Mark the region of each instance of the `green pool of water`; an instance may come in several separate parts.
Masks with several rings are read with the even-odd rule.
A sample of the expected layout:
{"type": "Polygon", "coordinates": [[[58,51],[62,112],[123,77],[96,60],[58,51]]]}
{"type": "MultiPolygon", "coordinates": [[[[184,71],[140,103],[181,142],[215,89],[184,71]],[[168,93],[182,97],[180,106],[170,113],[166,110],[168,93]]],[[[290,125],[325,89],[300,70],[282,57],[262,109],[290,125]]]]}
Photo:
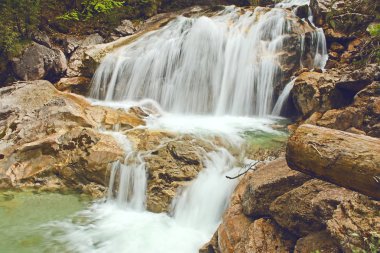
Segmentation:
{"type": "Polygon", "coordinates": [[[2,191],[0,194],[0,253],[35,253],[48,252],[44,246],[46,242],[44,238],[44,234],[45,230],[40,226],[51,221],[64,219],[78,211],[84,209],[88,202],[77,195],[71,194],[45,193],[39,193],[31,191],[16,192],[12,191],[2,191]]]}

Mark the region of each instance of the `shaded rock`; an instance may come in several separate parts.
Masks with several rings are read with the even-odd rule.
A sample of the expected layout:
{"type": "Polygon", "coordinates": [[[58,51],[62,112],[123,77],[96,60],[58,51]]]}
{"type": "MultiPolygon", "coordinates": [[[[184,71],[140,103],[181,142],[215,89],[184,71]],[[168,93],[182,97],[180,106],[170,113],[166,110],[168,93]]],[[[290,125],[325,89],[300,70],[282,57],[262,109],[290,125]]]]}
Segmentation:
{"type": "Polygon", "coordinates": [[[309,253],[313,252],[328,253],[339,253],[341,252],[339,246],[339,245],[331,236],[327,231],[322,231],[313,233],[299,239],[296,244],[294,251],[294,253],[309,253]]]}
{"type": "Polygon", "coordinates": [[[65,37],[62,42],[62,45],[64,49],[64,51],[67,55],[71,55],[77,48],[79,48],[82,43],[82,39],[76,38],[78,37],[69,36],[65,36],[65,37]]]}
{"type": "Polygon", "coordinates": [[[70,78],[61,78],[55,85],[56,88],[61,91],[66,91],[84,95],[89,91],[91,82],[91,79],[86,77],[72,77],[70,78]]]}
{"type": "Polygon", "coordinates": [[[242,201],[243,213],[248,216],[260,217],[261,216],[267,216],[270,214],[269,209],[270,204],[278,197],[291,190],[301,185],[306,181],[310,179],[310,177],[302,173],[291,170],[287,165],[285,158],[280,158],[265,165],[259,168],[252,173],[253,176],[248,185],[243,195],[242,201]]]}
{"type": "Polygon", "coordinates": [[[22,54],[20,58],[16,58],[12,59],[13,65],[13,70],[17,77],[23,80],[36,80],[46,78],[54,78],[58,77],[64,73],[67,68],[67,62],[65,56],[61,50],[57,49],[51,49],[42,45],[33,42],[22,54]]]}
{"type": "Polygon", "coordinates": [[[216,231],[213,236],[211,240],[203,246],[201,247],[203,248],[199,249],[199,253],[220,253],[220,252],[217,245],[218,245],[218,234],[216,231]]]}
{"type": "MultiPolygon", "coordinates": [[[[341,203],[335,211],[332,218],[327,223],[328,230],[331,234],[341,245],[344,252],[351,253],[353,249],[359,250],[360,249],[365,250],[368,252],[375,252],[370,250],[370,243],[376,244],[375,240],[379,240],[380,222],[380,202],[371,200],[368,198],[360,195],[359,197],[347,200],[341,203]]],[[[378,243],[376,247],[380,246],[378,243]]]]}
{"type": "Polygon", "coordinates": [[[52,47],[50,39],[46,33],[39,30],[37,30],[33,32],[32,37],[33,41],[34,41],[39,44],[45,46],[49,48],[53,48],[52,47]]]}
{"type": "Polygon", "coordinates": [[[332,218],[334,211],[342,201],[353,197],[354,193],[346,189],[333,185],[329,183],[314,179],[295,189],[290,191],[279,197],[270,205],[270,210],[273,218],[280,226],[285,228],[298,236],[305,236],[310,233],[319,231],[325,229],[327,221],[332,218]]]}
{"type": "Polygon", "coordinates": [[[352,91],[356,93],[362,90],[374,81],[376,73],[380,73],[380,66],[374,64],[372,65],[368,65],[364,68],[355,70],[351,72],[342,75],[339,81],[336,82],[336,87],[340,89],[352,91]]]}
{"type": "Polygon", "coordinates": [[[341,130],[347,130],[353,128],[363,131],[367,134],[374,137],[380,137],[380,133],[378,130],[378,125],[380,121],[380,82],[373,82],[354,96],[353,104],[342,109],[326,111],[320,119],[316,121],[316,125],[341,130]]]}

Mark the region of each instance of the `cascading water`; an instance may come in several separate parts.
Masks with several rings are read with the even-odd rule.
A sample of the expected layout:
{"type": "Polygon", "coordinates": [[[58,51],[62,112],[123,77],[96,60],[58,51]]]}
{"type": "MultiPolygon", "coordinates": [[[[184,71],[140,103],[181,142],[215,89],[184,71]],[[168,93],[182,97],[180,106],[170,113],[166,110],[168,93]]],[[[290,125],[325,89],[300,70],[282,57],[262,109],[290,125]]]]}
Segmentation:
{"type": "Polygon", "coordinates": [[[287,57],[282,53],[287,40],[295,36],[296,50],[304,53],[296,55],[295,61],[302,62],[301,56],[309,54],[313,57],[312,67],[324,67],[326,54],[323,33],[305,24],[304,32],[300,32],[300,25],[292,13],[281,8],[257,8],[252,12],[233,7],[229,7],[212,17],[197,17],[193,18],[179,17],[160,30],[148,34],[131,44],[106,57],[96,72],[91,92],[91,96],[97,99],[112,100],[137,100],[148,98],[155,100],[166,110],[174,113],[232,115],[256,115],[263,116],[271,113],[274,102],[274,87],[284,74],[280,63],[287,57]],[[303,41],[305,33],[311,34],[311,42],[307,49],[303,41]]]}
{"type": "MultiPolygon", "coordinates": [[[[323,68],[327,58],[323,32],[315,28],[307,21],[300,22],[291,11],[282,9],[308,2],[301,0],[288,0],[274,8],[256,8],[254,12],[231,7],[213,17],[178,18],[159,30],[145,35],[133,43],[106,57],[97,71],[91,92],[93,98],[107,100],[94,103],[123,108],[128,107],[138,100],[142,100],[138,105],[156,113],[148,118],[146,128],[152,131],[165,129],[173,132],[191,134],[214,140],[219,144],[226,140],[241,153],[234,156],[225,148],[213,144],[214,150],[204,154],[203,161],[204,168],[188,186],[180,189],[172,203],[172,212],[156,214],[147,211],[145,207],[148,176],[145,160],[153,151],[137,151],[124,133],[110,132],[125,150],[125,161],[113,163],[110,173],[109,187],[106,201],[97,203],[68,221],[54,223],[48,236],[52,242],[54,251],[74,252],[183,253],[194,253],[209,240],[219,224],[237,180],[226,179],[226,175],[236,175],[243,170],[237,166],[248,159],[244,157],[243,137],[253,133],[254,139],[260,134],[280,134],[269,126],[277,121],[270,118],[242,117],[252,115],[266,116],[272,112],[275,86],[280,83],[286,73],[281,63],[286,62],[284,49],[290,42],[294,44],[292,58],[295,68],[305,66],[323,68]]],[[[293,81],[286,85],[273,110],[273,115],[279,115],[293,85],[293,81]]]]}

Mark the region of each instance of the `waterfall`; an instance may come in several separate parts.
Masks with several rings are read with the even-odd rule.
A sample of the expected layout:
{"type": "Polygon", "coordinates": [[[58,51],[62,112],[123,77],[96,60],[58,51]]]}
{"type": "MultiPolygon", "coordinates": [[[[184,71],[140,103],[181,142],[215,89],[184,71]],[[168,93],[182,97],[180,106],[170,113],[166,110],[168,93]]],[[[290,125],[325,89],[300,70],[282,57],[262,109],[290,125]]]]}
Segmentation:
{"type": "Polygon", "coordinates": [[[289,97],[290,93],[293,88],[295,80],[294,78],[292,81],[287,84],[279,97],[276,103],[272,112],[272,115],[276,116],[280,116],[283,108],[289,97]]]}
{"type": "Polygon", "coordinates": [[[97,253],[117,252],[140,253],[194,253],[211,238],[221,221],[222,215],[228,205],[230,196],[238,181],[225,178],[237,175],[245,168],[237,166],[251,159],[245,157],[250,141],[256,138],[260,144],[280,133],[271,127],[277,120],[273,117],[249,117],[254,116],[280,115],[295,81],[288,82],[294,71],[304,66],[310,68],[323,68],[327,59],[326,44],[323,31],[313,26],[310,18],[302,21],[288,8],[309,2],[304,0],[287,0],[272,8],[257,7],[253,11],[232,6],[210,17],[179,17],[160,29],[146,34],[139,39],[109,55],[104,59],[96,72],[91,90],[92,98],[103,100],[94,103],[125,109],[136,104],[151,113],[141,131],[167,130],[172,134],[183,134],[212,143],[213,149],[204,152],[201,171],[189,184],[178,188],[170,214],[164,213],[156,214],[146,210],[146,195],[148,179],[146,160],[153,150],[143,151],[136,150],[126,136],[128,132],[109,132],[124,150],[125,160],[114,162],[111,167],[106,201],[96,203],[69,221],[58,222],[53,225],[60,229],[52,235],[52,241],[64,246],[64,252],[97,253]],[[283,64],[291,61],[294,65],[291,70],[283,64]],[[275,90],[282,90],[275,104],[275,90]],[[224,146],[233,147],[230,153],[224,146]]]}
{"type": "MultiPolygon", "coordinates": [[[[132,43],[107,56],[102,62],[95,75],[91,91],[91,97],[108,101],[121,100],[137,100],[149,98],[155,100],[166,110],[174,113],[228,115],[239,115],[243,116],[254,115],[264,116],[271,113],[274,103],[274,88],[280,81],[283,71],[279,63],[285,60],[286,54],[282,53],[287,44],[286,40],[296,36],[298,51],[309,50],[303,54],[308,53],[315,57],[314,64],[321,68],[323,64],[322,59],[325,54],[325,40],[317,30],[310,26],[299,36],[300,25],[292,12],[279,8],[267,8],[257,7],[253,12],[231,6],[211,17],[179,17],[159,30],[151,32],[132,43]],[[301,48],[302,38],[305,32],[314,34],[310,47],[301,48]]],[[[302,62],[301,54],[297,54],[298,62],[302,62]]]]}

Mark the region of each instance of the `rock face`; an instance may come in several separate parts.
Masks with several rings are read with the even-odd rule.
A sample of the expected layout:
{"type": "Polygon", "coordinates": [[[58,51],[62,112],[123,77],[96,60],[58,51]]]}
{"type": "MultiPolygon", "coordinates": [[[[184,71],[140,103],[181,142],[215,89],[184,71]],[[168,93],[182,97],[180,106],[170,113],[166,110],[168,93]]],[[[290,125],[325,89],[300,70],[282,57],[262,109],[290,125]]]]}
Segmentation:
{"type": "Polygon", "coordinates": [[[55,77],[64,74],[67,68],[67,62],[65,56],[61,50],[57,49],[52,49],[42,45],[33,42],[22,54],[20,58],[13,59],[13,70],[17,77],[23,80],[35,80],[55,77]]]}
{"type": "Polygon", "coordinates": [[[153,212],[161,212],[170,211],[170,205],[178,190],[182,187],[188,185],[191,180],[195,178],[203,167],[203,158],[205,154],[213,149],[210,144],[191,136],[177,136],[167,132],[161,131],[153,131],[144,129],[136,129],[126,133],[128,137],[132,142],[136,150],[140,152],[147,152],[144,156],[144,160],[146,164],[146,168],[148,172],[147,209],[153,212]]]}
{"type": "Polygon", "coordinates": [[[301,185],[311,178],[304,174],[292,170],[287,166],[285,158],[280,158],[257,169],[249,183],[243,195],[242,200],[243,213],[248,216],[259,217],[270,215],[269,206],[276,198],[293,189],[301,185]]]}
{"type": "Polygon", "coordinates": [[[270,210],[272,216],[278,224],[299,236],[305,236],[313,232],[317,232],[326,228],[326,221],[332,218],[333,212],[341,202],[350,198],[353,196],[353,192],[326,182],[314,179],[295,189],[284,194],[271,203],[270,210]]]}
{"type": "Polygon", "coordinates": [[[334,0],[311,0],[310,4],[314,17],[316,17],[316,25],[323,26],[326,31],[328,36],[334,38],[350,38],[363,32],[364,32],[370,22],[374,20],[376,13],[377,0],[354,0],[350,1],[334,0]]]}
{"type": "Polygon", "coordinates": [[[21,83],[0,89],[0,175],[14,187],[35,186],[51,189],[63,188],[66,186],[83,191],[92,190],[93,195],[99,195],[107,184],[107,170],[110,163],[124,158],[124,152],[112,136],[101,133],[96,130],[100,127],[111,129],[117,124],[123,129],[129,129],[145,123],[141,117],[132,112],[128,112],[97,106],[92,106],[82,97],[57,91],[48,81],[36,81],[27,83],[21,83]]]}
{"type": "Polygon", "coordinates": [[[366,136],[360,135],[309,125],[301,125],[290,138],[288,142],[286,155],[288,164],[291,168],[314,176],[333,183],[359,192],[380,200],[380,185],[377,178],[380,174],[380,139],[366,136]]]}
{"type": "Polygon", "coordinates": [[[327,228],[334,238],[341,243],[343,251],[348,253],[355,249],[361,249],[370,252],[370,244],[373,244],[372,248],[380,246],[376,240],[379,240],[380,222],[380,217],[379,213],[380,207],[380,202],[371,200],[363,196],[359,196],[359,198],[355,198],[341,203],[334,212],[332,219],[327,222],[327,228]]]}

